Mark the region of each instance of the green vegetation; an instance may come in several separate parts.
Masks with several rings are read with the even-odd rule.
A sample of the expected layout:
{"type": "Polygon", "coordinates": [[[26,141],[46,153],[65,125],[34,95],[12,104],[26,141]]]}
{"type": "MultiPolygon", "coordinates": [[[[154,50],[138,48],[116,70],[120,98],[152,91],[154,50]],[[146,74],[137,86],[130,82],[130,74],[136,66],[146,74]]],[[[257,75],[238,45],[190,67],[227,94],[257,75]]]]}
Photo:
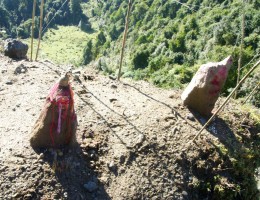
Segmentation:
{"type": "MultiPolygon", "coordinates": [[[[228,95],[229,90],[235,87],[237,78],[237,68],[240,49],[242,12],[245,11],[245,35],[242,62],[242,66],[246,65],[255,55],[254,62],[242,69],[241,77],[247,72],[255,61],[259,58],[260,50],[260,36],[259,32],[260,20],[260,13],[257,8],[260,4],[256,1],[248,1],[244,4],[239,0],[232,1],[224,0],[220,1],[202,0],[190,0],[182,1],[182,4],[172,0],[137,0],[134,1],[129,23],[129,32],[126,47],[124,62],[123,76],[138,79],[145,79],[161,87],[182,87],[190,81],[194,73],[200,64],[212,61],[220,61],[229,55],[233,55],[234,63],[230,71],[228,79],[223,92],[228,95]]],[[[82,6],[90,16],[90,21],[94,19],[99,22],[99,29],[102,28],[110,48],[107,45],[96,42],[99,53],[97,54],[93,53],[92,59],[97,59],[101,56],[111,59],[118,55],[121,49],[121,44],[124,27],[124,23],[127,7],[127,1],[118,0],[98,1],[90,0],[82,6]]],[[[109,67],[115,74],[118,66],[112,63],[109,67]]],[[[251,90],[251,86],[247,91],[244,90],[239,93],[240,97],[246,95],[251,90]]],[[[255,105],[259,105],[259,97],[256,97],[255,105]]]]}
{"type": "MultiPolygon", "coordinates": [[[[260,22],[259,1],[251,0],[244,3],[240,0],[231,1],[227,0],[216,1],[208,0],[185,0],[180,2],[172,0],[134,0],[131,12],[123,68],[123,76],[138,79],[145,79],[161,87],[169,88],[174,87],[181,88],[189,82],[200,64],[212,61],[220,61],[229,55],[233,55],[234,63],[229,74],[227,82],[223,91],[225,95],[235,86],[237,78],[237,68],[240,49],[242,12],[245,11],[245,31],[242,66],[246,64],[253,58],[253,62],[242,69],[242,77],[260,56],[260,22]]],[[[97,1],[93,0],[73,0],[69,1],[61,0],[47,0],[44,9],[44,28],[47,24],[54,28],[58,25],[78,25],[80,29],[93,35],[86,39],[85,45],[80,52],[83,52],[81,63],[85,65],[100,58],[111,61],[106,63],[107,70],[112,73],[117,73],[118,64],[121,47],[128,1],[118,0],[97,1]]],[[[29,38],[30,32],[32,0],[0,0],[0,18],[0,28],[5,30],[7,34],[2,34],[2,37],[12,37],[29,38]]],[[[252,88],[244,86],[239,93],[239,97],[247,95],[252,88]]],[[[260,98],[257,94],[252,100],[255,106],[259,106],[260,98]]],[[[71,45],[71,39],[62,41],[60,49],[64,48],[65,44],[71,45]]],[[[39,19],[36,16],[36,27],[34,35],[37,38],[39,19]]],[[[252,75],[251,86],[257,83],[256,75],[252,75]]],[[[39,2],[35,13],[39,16],[39,2]]],[[[55,55],[47,54],[52,58],[57,59],[55,55]]],[[[57,40],[64,36],[57,36],[57,40]]],[[[58,56],[63,57],[59,51],[58,56]]],[[[260,74],[259,70],[254,74],[260,74]]],[[[54,49],[59,48],[55,45],[54,49]]]]}
{"type": "MultiPolygon", "coordinates": [[[[49,59],[58,64],[72,64],[78,66],[82,61],[83,50],[85,47],[89,39],[95,36],[95,34],[89,34],[82,31],[78,28],[74,26],[59,26],[55,29],[49,29],[43,38],[41,42],[41,46],[38,59],[49,59]]],[[[34,49],[35,49],[34,53],[36,53],[37,44],[37,40],[35,40],[34,45],[34,49]]],[[[30,38],[24,41],[30,46],[30,38]]],[[[31,51],[29,48],[28,53],[28,58],[31,51]]],[[[35,54],[33,57],[35,58],[35,54]]]]}
{"type": "MultiPolygon", "coordinates": [[[[7,33],[7,36],[15,38],[15,37],[22,38],[28,38],[31,34],[31,20],[33,4],[33,0],[0,0],[0,17],[1,19],[0,24],[0,28],[4,28],[7,33]]],[[[78,25],[81,21],[81,24],[89,27],[88,16],[84,15],[80,4],[82,0],[54,0],[46,0],[44,8],[44,24],[43,28],[47,27],[53,27],[57,25],[78,25]]],[[[38,37],[38,31],[40,6],[40,2],[41,1],[37,0],[36,13],[36,25],[34,35],[34,37],[38,37]]]]}

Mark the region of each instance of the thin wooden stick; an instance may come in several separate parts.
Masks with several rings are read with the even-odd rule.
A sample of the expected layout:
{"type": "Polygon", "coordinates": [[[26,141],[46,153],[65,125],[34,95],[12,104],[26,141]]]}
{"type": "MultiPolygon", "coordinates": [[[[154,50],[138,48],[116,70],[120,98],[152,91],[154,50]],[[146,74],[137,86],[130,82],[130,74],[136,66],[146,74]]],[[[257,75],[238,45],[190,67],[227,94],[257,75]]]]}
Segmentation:
{"type": "Polygon", "coordinates": [[[196,139],[202,132],[210,123],[219,112],[227,103],[232,96],[239,87],[244,81],[256,68],[260,63],[260,59],[251,69],[240,81],[237,85],[229,95],[224,102],[212,116],[201,129],[192,140],[191,142],[194,142],[196,139]]]}
{"type": "Polygon", "coordinates": [[[38,40],[38,47],[37,48],[35,60],[37,61],[39,51],[41,38],[42,32],[42,27],[43,15],[44,1],[45,0],[41,0],[41,6],[40,21],[40,26],[38,40]]]}
{"type": "MultiPolygon", "coordinates": [[[[241,68],[242,59],[243,51],[244,38],[245,28],[245,14],[244,7],[245,5],[244,0],[241,2],[243,2],[242,9],[242,16],[241,31],[241,35],[240,50],[238,64],[237,79],[237,84],[238,84],[240,80],[241,68]]],[[[237,96],[237,90],[234,94],[234,97],[236,100],[237,96]]]]}
{"type": "Polygon", "coordinates": [[[132,4],[132,0],[129,0],[128,8],[127,13],[127,15],[125,21],[125,27],[122,46],[121,52],[120,63],[118,75],[118,81],[120,80],[121,74],[122,63],[123,59],[125,44],[127,35],[128,27],[130,12],[132,4]]]}
{"type": "Polygon", "coordinates": [[[36,0],[34,0],[33,6],[32,19],[31,35],[31,54],[30,61],[32,61],[33,47],[33,43],[34,29],[34,20],[35,16],[36,4],[36,0]]]}
{"type": "Polygon", "coordinates": [[[260,82],[258,82],[258,83],[248,96],[243,103],[244,105],[247,101],[248,100],[249,100],[254,93],[255,93],[257,89],[260,85],[260,82]]]}

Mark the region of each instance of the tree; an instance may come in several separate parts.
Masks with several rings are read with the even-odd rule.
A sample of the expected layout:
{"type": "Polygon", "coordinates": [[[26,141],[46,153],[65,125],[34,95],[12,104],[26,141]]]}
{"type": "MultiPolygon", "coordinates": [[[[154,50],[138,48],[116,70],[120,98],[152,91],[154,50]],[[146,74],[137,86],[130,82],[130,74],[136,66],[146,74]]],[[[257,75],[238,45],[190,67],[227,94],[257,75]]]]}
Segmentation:
{"type": "Polygon", "coordinates": [[[0,5],[0,20],[1,18],[0,23],[0,27],[2,27],[9,28],[10,24],[10,14],[5,8],[0,5]]]}
{"type": "Polygon", "coordinates": [[[80,7],[81,0],[70,0],[70,11],[72,18],[72,23],[74,24],[78,24],[81,19],[81,17],[83,13],[81,6],[80,7]]]}
{"type": "Polygon", "coordinates": [[[86,65],[90,63],[92,61],[93,55],[92,51],[93,45],[91,40],[90,39],[87,43],[87,44],[83,51],[83,64],[86,65]]]}

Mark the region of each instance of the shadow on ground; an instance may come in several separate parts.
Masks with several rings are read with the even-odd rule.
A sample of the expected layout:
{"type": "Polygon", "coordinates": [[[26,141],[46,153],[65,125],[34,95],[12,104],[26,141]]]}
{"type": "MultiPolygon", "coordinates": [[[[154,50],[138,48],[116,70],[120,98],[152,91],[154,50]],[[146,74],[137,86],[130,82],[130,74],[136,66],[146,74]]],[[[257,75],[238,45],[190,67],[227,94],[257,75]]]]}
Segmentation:
{"type": "MultiPolygon", "coordinates": [[[[106,192],[102,183],[100,183],[97,177],[98,175],[92,168],[91,161],[82,150],[78,143],[72,147],[68,148],[56,149],[45,149],[37,150],[37,153],[43,152],[43,158],[44,162],[47,162],[52,170],[52,173],[54,173],[55,179],[50,180],[49,184],[54,189],[52,198],[55,199],[81,200],[97,200],[102,199],[106,200],[110,198],[106,192]]],[[[96,153],[93,149],[92,154],[92,160],[97,159],[96,153]]]]}
{"type": "MultiPolygon", "coordinates": [[[[203,198],[214,199],[248,199],[257,200],[260,193],[257,189],[257,182],[255,178],[255,171],[259,168],[260,164],[259,156],[260,138],[256,136],[260,128],[256,126],[244,126],[248,128],[243,128],[241,120],[246,116],[242,116],[238,119],[232,119],[232,114],[230,114],[230,118],[228,122],[218,117],[216,117],[207,128],[208,132],[218,140],[210,139],[207,135],[197,141],[196,141],[198,154],[192,159],[188,157],[192,154],[187,152],[186,163],[188,163],[192,170],[192,175],[195,176],[198,181],[197,186],[189,190],[195,194],[195,197],[193,194],[193,199],[203,198]],[[228,123],[232,123],[232,130],[230,126],[228,123]],[[194,188],[199,193],[194,192],[194,188]]],[[[207,122],[208,118],[204,118],[196,112],[190,110],[198,121],[202,126],[207,122]]]]}

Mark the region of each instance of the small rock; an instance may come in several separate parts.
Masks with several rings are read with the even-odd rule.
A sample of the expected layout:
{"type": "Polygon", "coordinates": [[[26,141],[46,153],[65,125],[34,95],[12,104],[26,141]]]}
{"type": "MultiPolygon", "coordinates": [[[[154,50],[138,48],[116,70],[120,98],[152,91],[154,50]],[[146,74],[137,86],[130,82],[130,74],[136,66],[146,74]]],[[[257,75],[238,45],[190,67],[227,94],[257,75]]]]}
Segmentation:
{"type": "Polygon", "coordinates": [[[175,126],[172,131],[173,133],[174,134],[175,134],[179,131],[179,127],[175,126]]]}
{"type": "Polygon", "coordinates": [[[40,153],[38,159],[43,159],[44,158],[44,154],[42,153],[40,153]]]}
{"type": "Polygon", "coordinates": [[[84,184],[84,188],[89,192],[91,192],[95,191],[98,187],[96,183],[91,181],[86,184],[84,184]]]}
{"type": "Polygon", "coordinates": [[[185,117],[188,119],[192,121],[195,121],[195,118],[192,113],[190,113],[185,117]]]}
{"type": "Polygon", "coordinates": [[[73,74],[81,74],[81,70],[79,69],[75,69],[77,70],[73,70],[72,73],[73,74]]]}
{"type": "Polygon", "coordinates": [[[6,73],[7,71],[7,69],[2,69],[1,73],[6,73]]]}
{"type": "Polygon", "coordinates": [[[170,98],[172,99],[176,98],[176,94],[170,94],[169,97],[170,98]]]}
{"type": "Polygon", "coordinates": [[[20,66],[17,66],[14,72],[14,74],[18,75],[19,74],[27,72],[27,68],[22,64],[18,65],[20,66]]]}
{"type": "Polygon", "coordinates": [[[65,191],[63,195],[66,199],[68,197],[68,193],[66,192],[65,191]]]}
{"type": "Polygon", "coordinates": [[[145,138],[144,134],[139,134],[137,139],[137,143],[135,143],[139,145],[142,144],[144,142],[145,138]]]}
{"type": "Polygon", "coordinates": [[[158,196],[154,196],[150,199],[153,200],[158,200],[159,199],[158,196]]]}
{"type": "Polygon", "coordinates": [[[188,196],[188,193],[185,191],[183,191],[182,194],[184,196],[188,196]]]}
{"type": "Polygon", "coordinates": [[[62,151],[58,151],[58,156],[62,157],[63,156],[63,152],[62,151]]]}
{"type": "Polygon", "coordinates": [[[112,84],[111,87],[112,89],[116,89],[118,87],[116,85],[112,84]]]}
{"type": "Polygon", "coordinates": [[[111,103],[115,101],[117,101],[117,99],[113,98],[109,99],[109,100],[111,103]]]}
{"type": "Polygon", "coordinates": [[[8,85],[12,85],[13,83],[13,82],[9,80],[5,83],[8,85]]]}
{"type": "Polygon", "coordinates": [[[116,80],[116,77],[115,77],[111,75],[109,75],[109,78],[112,80],[116,80]]]}
{"type": "Polygon", "coordinates": [[[112,170],[116,168],[115,167],[114,161],[112,161],[108,164],[108,168],[112,170]]]}
{"type": "Polygon", "coordinates": [[[20,195],[21,194],[17,193],[13,195],[12,194],[12,198],[16,198],[20,196],[20,195]]]}

